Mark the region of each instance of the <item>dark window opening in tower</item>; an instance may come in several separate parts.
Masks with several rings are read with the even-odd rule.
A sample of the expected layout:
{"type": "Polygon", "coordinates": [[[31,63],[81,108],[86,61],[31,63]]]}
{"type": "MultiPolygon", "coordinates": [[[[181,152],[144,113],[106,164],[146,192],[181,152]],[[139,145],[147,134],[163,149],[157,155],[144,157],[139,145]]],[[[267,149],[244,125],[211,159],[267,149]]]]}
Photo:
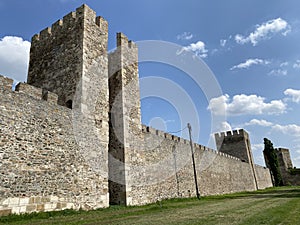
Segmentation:
{"type": "Polygon", "coordinates": [[[66,107],[72,109],[72,100],[68,100],[66,103],[66,107]]]}

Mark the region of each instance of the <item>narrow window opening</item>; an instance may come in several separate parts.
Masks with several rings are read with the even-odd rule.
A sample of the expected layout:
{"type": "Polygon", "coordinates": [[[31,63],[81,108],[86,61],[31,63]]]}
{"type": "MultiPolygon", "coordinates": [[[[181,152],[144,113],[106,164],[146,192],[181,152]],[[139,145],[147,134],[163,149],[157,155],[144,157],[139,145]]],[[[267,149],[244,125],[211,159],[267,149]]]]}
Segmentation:
{"type": "Polygon", "coordinates": [[[66,107],[72,109],[72,100],[68,100],[66,103],[66,107]]]}

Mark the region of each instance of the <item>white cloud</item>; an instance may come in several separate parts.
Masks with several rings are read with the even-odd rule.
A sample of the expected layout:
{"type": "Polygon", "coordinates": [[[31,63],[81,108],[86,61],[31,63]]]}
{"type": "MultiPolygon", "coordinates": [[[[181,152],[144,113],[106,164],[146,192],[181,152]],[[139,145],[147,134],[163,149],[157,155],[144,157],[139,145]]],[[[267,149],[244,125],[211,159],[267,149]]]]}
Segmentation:
{"type": "Polygon", "coordinates": [[[229,70],[240,69],[246,69],[253,65],[265,65],[270,63],[270,62],[266,60],[259,59],[255,58],[257,59],[248,59],[244,62],[234,66],[229,70]]]}
{"type": "Polygon", "coordinates": [[[300,137],[300,126],[295,124],[281,125],[277,124],[272,127],[273,129],[274,130],[282,132],[284,134],[291,135],[296,137],[300,137]]]}
{"type": "Polygon", "coordinates": [[[264,120],[252,119],[252,120],[246,123],[245,122],[245,126],[255,125],[265,127],[269,127],[273,130],[281,132],[288,135],[297,136],[297,137],[300,136],[300,126],[295,124],[289,124],[285,125],[275,124],[271,122],[264,120]]]}
{"type": "Polygon", "coordinates": [[[289,63],[288,62],[284,62],[280,64],[280,67],[285,67],[289,65],[289,63]]]}
{"type": "Polygon", "coordinates": [[[290,89],[286,89],[284,92],[284,94],[291,97],[293,102],[300,103],[300,90],[290,89]]]}
{"type": "Polygon", "coordinates": [[[11,77],[12,78],[17,81],[24,81],[26,80],[29,61],[30,42],[26,41],[19,37],[9,36],[7,36],[1,39],[0,40],[0,74],[11,77]]]}
{"type": "Polygon", "coordinates": [[[205,43],[201,41],[198,41],[198,42],[190,44],[189,46],[184,47],[178,52],[176,53],[179,55],[183,53],[185,51],[191,51],[197,55],[198,57],[205,58],[207,57],[208,50],[205,47],[205,43]]]}
{"type": "Polygon", "coordinates": [[[279,76],[286,76],[287,74],[287,70],[277,69],[273,69],[275,70],[271,70],[268,74],[268,75],[279,76]]]}
{"type": "Polygon", "coordinates": [[[265,102],[265,98],[255,95],[246,95],[243,94],[239,95],[235,95],[232,99],[227,95],[223,95],[219,97],[211,99],[209,103],[208,110],[211,110],[212,113],[216,115],[224,115],[225,113],[230,116],[247,115],[258,115],[265,114],[269,115],[276,114],[283,114],[286,110],[286,105],[280,100],[273,100],[270,102],[265,102]]]}
{"type": "Polygon", "coordinates": [[[253,144],[252,143],[251,148],[253,151],[258,151],[262,152],[264,149],[264,144],[253,144]]]}
{"type": "Polygon", "coordinates": [[[258,42],[262,40],[269,39],[274,35],[274,34],[282,32],[280,33],[285,36],[290,32],[291,28],[287,21],[284,20],[280,18],[270,20],[260,25],[256,25],[256,29],[246,37],[239,34],[238,33],[235,37],[235,41],[239,44],[245,44],[251,42],[253,46],[257,45],[258,42]]]}
{"type": "Polygon", "coordinates": [[[274,124],[265,120],[252,119],[252,120],[245,124],[245,126],[249,126],[256,125],[265,127],[269,127],[273,125],[274,124]]]}
{"type": "Polygon", "coordinates": [[[300,69],[300,60],[297,60],[296,63],[293,64],[293,68],[298,69],[300,69]]]}
{"type": "Polygon", "coordinates": [[[193,34],[189,32],[185,32],[179,35],[177,35],[177,39],[180,40],[189,40],[193,38],[193,34]]]}
{"type": "Polygon", "coordinates": [[[217,131],[215,132],[220,132],[231,131],[232,129],[231,125],[227,122],[225,121],[221,123],[220,123],[217,128],[217,131]]]}
{"type": "Polygon", "coordinates": [[[227,42],[227,40],[223,39],[221,41],[220,39],[220,44],[222,47],[226,47],[225,46],[227,42]]]}

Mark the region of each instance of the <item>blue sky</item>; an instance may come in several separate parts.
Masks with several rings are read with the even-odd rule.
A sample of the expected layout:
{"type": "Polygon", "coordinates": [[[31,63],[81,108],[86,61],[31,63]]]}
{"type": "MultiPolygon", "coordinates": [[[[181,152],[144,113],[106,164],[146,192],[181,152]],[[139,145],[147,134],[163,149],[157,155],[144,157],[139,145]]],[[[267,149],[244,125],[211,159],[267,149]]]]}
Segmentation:
{"type": "MultiPolygon", "coordinates": [[[[186,74],[176,68],[157,63],[140,63],[140,77],[157,76],[173,81],[183,89],[193,100],[200,122],[191,126],[198,126],[200,131],[194,138],[199,143],[213,147],[208,141],[211,132],[222,131],[229,129],[244,128],[250,133],[251,141],[256,163],[263,165],[262,154],[264,137],[271,139],[275,147],[286,147],[290,149],[294,165],[300,168],[300,123],[299,119],[300,105],[300,2],[296,0],[260,1],[256,0],[248,1],[236,0],[218,1],[188,0],[184,1],[170,0],[139,0],[119,1],[115,0],[105,1],[49,0],[0,0],[0,74],[22,81],[26,80],[28,60],[28,53],[31,37],[78,7],[82,4],[86,3],[109,22],[109,49],[113,49],[115,45],[115,33],[121,31],[134,41],[155,40],[171,42],[182,46],[183,51],[191,51],[208,65],[221,87],[222,94],[211,99],[207,99],[202,89],[186,74]],[[217,127],[211,127],[212,118],[221,114],[226,109],[226,120],[217,127]]],[[[185,127],[180,123],[181,116],[176,107],[180,107],[180,93],[177,93],[179,106],[175,106],[166,99],[161,99],[157,97],[142,98],[142,120],[144,124],[169,131],[176,131],[185,127]]],[[[178,135],[186,136],[186,130],[178,135]]],[[[168,93],[173,90],[163,90],[168,93]]]]}

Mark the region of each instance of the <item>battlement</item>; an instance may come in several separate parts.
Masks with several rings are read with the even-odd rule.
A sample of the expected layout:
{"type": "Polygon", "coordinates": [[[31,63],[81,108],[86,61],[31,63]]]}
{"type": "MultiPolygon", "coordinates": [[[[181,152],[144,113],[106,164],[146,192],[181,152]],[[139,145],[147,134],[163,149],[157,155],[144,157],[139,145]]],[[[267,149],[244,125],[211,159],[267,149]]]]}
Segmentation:
{"type": "Polygon", "coordinates": [[[142,124],[142,132],[147,134],[148,133],[156,135],[159,137],[166,138],[164,139],[172,140],[177,142],[188,143],[188,140],[181,138],[175,135],[170,134],[165,132],[142,124]]]}
{"type": "Polygon", "coordinates": [[[43,93],[42,95],[43,91],[43,90],[39,88],[29,85],[25,83],[18,83],[15,89],[16,92],[27,94],[27,95],[39,100],[42,99],[43,93]]]}
{"type": "Polygon", "coordinates": [[[240,130],[235,130],[224,132],[217,133],[215,134],[215,138],[224,139],[226,137],[248,137],[248,133],[243,129],[238,129],[240,130]]]}
{"type": "Polygon", "coordinates": [[[0,75],[0,90],[9,90],[11,91],[12,89],[13,81],[14,80],[7,77],[0,75]]]}
{"type": "Polygon", "coordinates": [[[57,104],[58,98],[58,97],[56,94],[40,88],[35,87],[26,83],[18,83],[15,89],[16,92],[23,93],[29,96],[38,100],[44,100],[48,102],[53,104],[57,104]]]}
{"type": "MultiPolygon", "coordinates": [[[[18,83],[15,88],[15,93],[22,93],[35,99],[40,100],[44,100],[48,102],[53,104],[57,104],[58,98],[58,97],[56,94],[40,88],[35,87],[26,83],[18,83]]],[[[12,92],[13,80],[4,76],[0,75],[0,90],[3,90],[12,92]]]]}
{"type": "Polygon", "coordinates": [[[34,35],[32,38],[32,42],[46,40],[52,36],[55,36],[60,33],[71,28],[75,27],[78,23],[86,21],[90,23],[93,23],[97,25],[102,32],[107,33],[108,31],[108,24],[106,20],[102,17],[100,16],[96,17],[96,12],[94,11],[85,4],[82,5],[82,6],[76,9],[76,11],[70,13],[65,16],[61,19],[52,24],[52,26],[46,28],[39,33],[34,35]]]}
{"type": "MultiPolygon", "coordinates": [[[[190,145],[190,141],[180,137],[170,134],[154,128],[142,124],[142,132],[146,134],[153,134],[166,139],[168,140],[172,140],[176,142],[190,145]]],[[[217,151],[208,147],[201,145],[197,143],[193,143],[195,151],[197,150],[208,151],[221,156],[239,161],[242,161],[238,158],[225,153],[217,151]]]]}
{"type": "Polygon", "coordinates": [[[131,40],[128,40],[128,37],[124,34],[120,32],[118,33],[117,34],[117,47],[122,47],[135,48],[137,47],[135,43],[131,40]]]}

